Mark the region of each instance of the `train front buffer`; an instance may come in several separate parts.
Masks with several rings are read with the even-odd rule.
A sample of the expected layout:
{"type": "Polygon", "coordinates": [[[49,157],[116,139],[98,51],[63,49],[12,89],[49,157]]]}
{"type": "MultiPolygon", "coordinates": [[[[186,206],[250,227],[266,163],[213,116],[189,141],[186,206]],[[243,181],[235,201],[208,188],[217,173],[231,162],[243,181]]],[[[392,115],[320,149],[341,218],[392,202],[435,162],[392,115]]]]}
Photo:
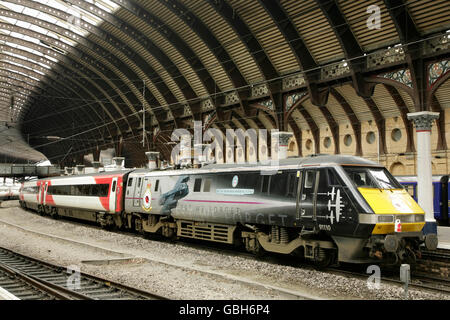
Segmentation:
{"type": "Polygon", "coordinates": [[[358,188],[358,190],[372,209],[374,213],[368,214],[363,213],[359,215],[359,226],[366,225],[366,230],[370,232],[368,243],[365,247],[369,249],[369,256],[372,258],[377,258],[381,260],[394,260],[395,263],[402,262],[414,262],[417,255],[420,255],[419,245],[424,242],[428,250],[435,250],[437,246],[437,239],[436,235],[429,235],[425,238],[422,232],[425,222],[425,216],[424,212],[409,194],[403,189],[387,189],[365,188],[358,188]]]}

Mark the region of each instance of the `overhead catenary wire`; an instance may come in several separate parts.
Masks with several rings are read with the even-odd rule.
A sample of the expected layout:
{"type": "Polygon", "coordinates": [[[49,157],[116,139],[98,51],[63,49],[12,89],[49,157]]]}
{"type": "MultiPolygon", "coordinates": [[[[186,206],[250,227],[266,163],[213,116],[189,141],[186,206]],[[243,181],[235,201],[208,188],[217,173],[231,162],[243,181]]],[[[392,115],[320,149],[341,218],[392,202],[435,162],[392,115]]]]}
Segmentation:
{"type": "MultiPolygon", "coordinates": [[[[167,106],[160,106],[163,108],[168,106],[170,105],[165,105],[167,106]]],[[[128,116],[130,116],[129,114],[128,116]]],[[[244,117],[243,119],[245,119],[244,117]]],[[[120,122],[120,119],[119,120],[120,122]]]]}

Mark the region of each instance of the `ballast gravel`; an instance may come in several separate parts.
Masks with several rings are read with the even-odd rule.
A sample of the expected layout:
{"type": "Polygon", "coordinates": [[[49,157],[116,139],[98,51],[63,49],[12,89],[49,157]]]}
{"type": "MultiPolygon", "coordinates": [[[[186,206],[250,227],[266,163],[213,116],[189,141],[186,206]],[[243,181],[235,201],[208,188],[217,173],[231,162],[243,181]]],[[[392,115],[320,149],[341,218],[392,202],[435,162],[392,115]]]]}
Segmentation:
{"type": "MultiPolygon", "coordinates": [[[[172,299],[250,299],[254,300],[273,299],[359,299],[385,300],[390,299],[403,299],[404,295],[403,286],[383,283],[377,288],[369,288],[366,279],[344,276],[315,270],[307,266],[291,266],[257,260],[251,257],[239,255],[228,250],[222,253],[220,248],[200,248],[181,242],[169,242],[145,239],[132,234],[106,231],[95,226],[66,220],[55,220],[37,215],[18,207],[18,201],[6,201],[0,204],[0,246],[51,263],[64,266],[79,266],[81,271],[119,283],[151,292],[172,299]]],[[[450,300],[450,295],[415,289],[409,289],[409,299],[450,300]]]]}

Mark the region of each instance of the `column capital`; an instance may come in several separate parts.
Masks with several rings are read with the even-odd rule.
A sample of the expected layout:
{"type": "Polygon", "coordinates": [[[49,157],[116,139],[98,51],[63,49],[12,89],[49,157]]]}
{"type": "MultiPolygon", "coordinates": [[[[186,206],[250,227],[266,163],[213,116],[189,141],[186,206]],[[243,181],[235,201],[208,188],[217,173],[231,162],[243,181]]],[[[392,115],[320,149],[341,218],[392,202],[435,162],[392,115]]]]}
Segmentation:
{"type": "Polygon", "coordinates": [[[430,131],[432,126],[433,121],[439,118],[440,114],[441,113],[437,112],[421,111],[423,112],[408,113],[407,116],[408,119],[414,122],[417,131],[430,131]]]}
{"type": "Polygon", "coordinates": [[[145,154],[148,160],[150,161],[154,161],[158,158],[160,153],[155,151],[147,151],[149,152],[145,152],[145,154]]]}
{"type": "Polygon", "coordinates": [[[156,169],[158,168],[157,159],[159,158],[159,154],[161,153],[154,151],[147,151],[149,152],[145,152],[145,154],[148,160],[148,164],[147,165],[149,169],[156,169]]]}
{"type": "Polygon", "coordinates": [[[280,146],[287,146],[288,144],[289,139],[293,136],[293,133],[291,132],[277,131],[279,132],[275,132],[271,133],[271,136],[274,137],[278,137],[280,146]]]}

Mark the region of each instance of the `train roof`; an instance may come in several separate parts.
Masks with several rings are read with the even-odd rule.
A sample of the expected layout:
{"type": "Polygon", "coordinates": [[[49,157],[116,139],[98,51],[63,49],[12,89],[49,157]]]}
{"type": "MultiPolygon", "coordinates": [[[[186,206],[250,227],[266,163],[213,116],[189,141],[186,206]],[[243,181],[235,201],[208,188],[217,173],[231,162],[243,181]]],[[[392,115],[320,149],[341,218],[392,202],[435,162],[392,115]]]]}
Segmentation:
{"type": "Polygon", "coordinates": [[[200,168],[193,168],[174,170],[158,170],[148,171],[148,169],[138,169],[132,172],[136,174],[165,175],[194,174],[198,173],[217,172],[232,172],[238,170],[246,171],[263,170],[268,170],[288,167],[291,169],[301,168],[303,166],[326,165],[349,165],[382,167],[381,165],[375,162],[359,157],[347,155],[317,155],[319,156],[302,157],[294,157],[281,160],[272,164],[271,161],[264,162],[250,163],[207,164],[200,168]]]}
{"type": "MultiPolygon", "coordinates": [[[[396,179],[400,182],[405,182],[403,183],[410,182],[417,182],[418,180],[417,176],[410,176],[402,175],[400,176],[395,176],[396,179]]],[[[444,178],[448,179],[449,176],[447,175],[433,175],[432,177],[432,181],[435,182],[441,182],[442,180],[442,178],[444,178]]]]}
{"type": "Polygon", "coordinates": [[[87,177],[85,176],[93,177],[97,176],[116,175],[124,175],[135,170],[131,169],[124,169],[126,170],[105,171],[103,171],[98,173],[94,173],[80,174],[82,175],[77,174],[69,175],[57,176],[53,176],[34,180],[26,181],[25,180],[24,185],[27,183],[34,183],[38,181],[39,180],[53,180],[62,179],[82,177],[87,177]]]}
{"type": "Polygon", "coordinates": [[[299,168],[303,166],[328,165],[349,165],[379,167],[383,167],[383,166],[373,161],[360,157],[348,155],[313,155],[315,156],[301,157],[293,157],[285,159],[272,163],[271,161],[252,163],[242,163],[208,164],[198,169],[191,168],[187,169],[171,170],[155,170],[149,171],[149,169],[131,169],[111,171],[106,171],[98,173],[94,173],[79,175],[49,177],[48,179],[59,179],[89,176],[122,175],[124,175],[130,172],[141,174],[147,174],[156,175],[161,174],[165,175],[192,174],[198,173],[227,171],[239,169],[243,169],[244,171],[255,170],[269,170],[272,168],[284,167],[299,168]]]}
{"type": "MultiPolygon", "coordinates": [[[[375,162],[359,157],[347,155],[314,155],[316,156],[302,157],[294,157],[280,160],[278,165],[282,166],[299,165],[297,166],[310,165],[328,164],[343,165],[357,165],[378,166],[382,166],[375,162]]],[[[249,163],[237,164],[208,164],[202,167],[208,169],[215,169],[239,167],[252,167],[256,166],[271,167],[271,161],[266,162],[249,163]]]]}

